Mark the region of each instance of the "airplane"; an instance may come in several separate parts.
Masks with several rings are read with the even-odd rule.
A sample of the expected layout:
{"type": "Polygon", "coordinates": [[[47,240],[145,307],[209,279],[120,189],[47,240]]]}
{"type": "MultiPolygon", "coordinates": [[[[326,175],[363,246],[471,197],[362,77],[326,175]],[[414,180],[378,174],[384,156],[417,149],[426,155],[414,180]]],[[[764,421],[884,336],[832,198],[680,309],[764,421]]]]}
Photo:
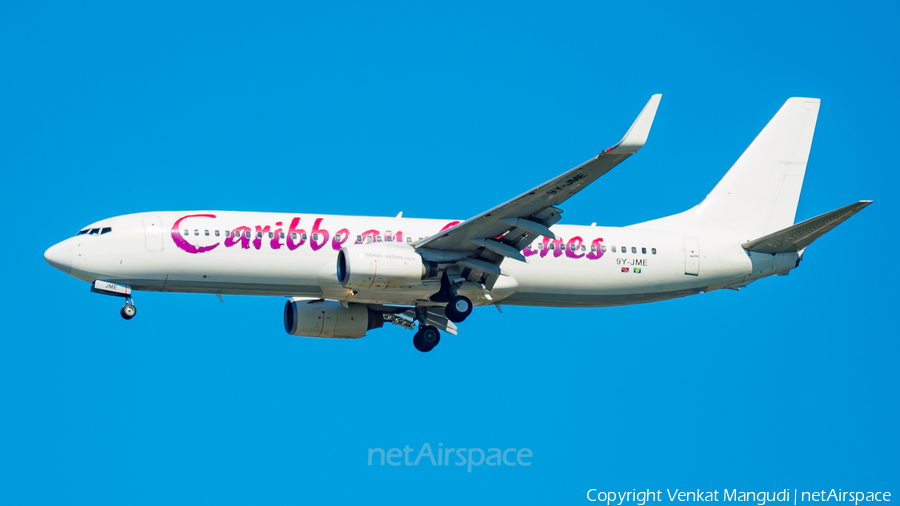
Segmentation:
{"type": "Polygon", "coordinates": [[[91,285],[91,291],[125,298],[120,314],[128,321],[136,315],[133,291],[183,292],[217,294],[287,296],[283,316],[285,329],[290,335],[327,338],[358,338],[387,323],[414,331],[413,347],[429,353],[441,341],[441,331],[453,335],[475,307],[509,305],[567,307],[603,307],[665,300],[723,289],[738,290],[759,279],[784,274],[799,266],[808,245],[873,202],[860,201],[795,224],[795,216],[820,105],[820,99],[790,97],[725,175],[701,203],[681,213],[624,227],[562,225],[562,204],[645,145],[662,95],[652,95],[621,141],[582,164],[518,196],[466,220],[424,219],[307,214],[212,211],[150,212],[118,216],[98,221],[46,250],[44,258],[52,266],[91,285]]]}

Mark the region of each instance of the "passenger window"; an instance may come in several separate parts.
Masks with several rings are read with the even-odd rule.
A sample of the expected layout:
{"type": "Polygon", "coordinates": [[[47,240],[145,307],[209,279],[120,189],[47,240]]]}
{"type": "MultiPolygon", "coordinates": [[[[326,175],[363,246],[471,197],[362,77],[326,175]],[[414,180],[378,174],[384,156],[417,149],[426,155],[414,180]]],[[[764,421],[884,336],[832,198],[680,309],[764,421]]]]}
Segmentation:
{"type": "Polygon", "coordinates": [[[631,251],[633,254],[637,253],[636,247],[631,247],[631,251]]]}
{"type": "Polygon", "coordinates": [[[653,255],[657,254],[657,252],[656,248],[652,248],[651,251],[653,255]]]}
{"type": "Polygon", "coordinates": [[[334,239],[335,241],[340,242],[341,238],[341,234],[335,234],[334,239]]]}
{"type": "Polygon", "coordinates": [[[244,232],[245,239],[246,238],[250,238],[251,236],[251,232],[248,230],[244,232]]]}
{"type": "Polygon", "coordinates": [[[368,235],[367,234],[365,243],[372,243],[373,241],[372,235],[368,235]]]}
{"type": "Polygon", "coordinates": [[[296,240],[297,238],[297,234],[295,233],[291,233],[291,236],[292,240],[296,240]]]}
{"type": "Polygon", "coordinates": [[[601,252],[605,252],[604,253],[608,250],[607,249],[605,245],[601,245],[600,248],[601,252]]]}
{"type": "Polygon", "coordinates": [[[274,238],[274,234],[273,232],[269,232],[268,235],[269,239],[273,239],[274,238]]]}
{"type": "Polygon", "coordinates": [[[220,236],[220,232],[219,230],[215,230],[215,236],[218,236],[216,237],[220,236]]]}
{"type": "Polygon", "coordinates": [[[194,235],[197,236],[199,236],[199,230],[197,229],[194,230],[194,235]]]}
{"type": "Polygon", "coordinates": [[[261,231],[258,231],[257,234],[257,238],[262,238],[262,234],[263,235],[261,231]]]}
{"type": "Polygon", "coordinates": [[[616,247],[614,246],[612,246],[611,251],[612,253],[616,253],[616,247]]]}
{"type": "Polygon", "coordinates": [[[644,247],[641,248],[642,254],[646,254],[647,253],[647,249],[644,247]]]}
{"type": "Polygon", "coordinates": [[[591,245],[591,251],[596,253],[597,249],[596,245],[591,245]]]}
{"type": "Polygon", "coordinates": [[[101,230],[100,235],[102,235],[111,232],[111,227],[105,227],[101,230]]]}
{"type": "Polygon", "coordinates": [[[209,230],[205,230],[205,236],[209,236],[209,230]]]}
{"type": "Polygon", "coordinates": [[[315,233],[312,235],[312,239],[313,241],[317,241],[318,239],[318,233],[315,233]]]}
{"type": "Polygon", "coordinates": [[[382,242],[382,237],[381,235],[377,235],[376,238],[376,242],[382,242]]]}
{"type": "Polygon", "coordinates": [[[555,250],[555,244],[550,244],[549,247],[550,250],[555,250]]]}
{"type": "Polygon", "coordinates": [[[386,242],[393,242],[393,236],[389,235],[388,234],[385,238],[386,242]]]}
{"type": "Polygon", "coordinates": [[[621,247],[621,253],[627,253],[627,247],[621,247]]]}
{"type": "Polygon", "coordinates": [[[284,232],[281,232],[280,235],[280,239],[285,239],[285,235],[284,232]]]}
{"type": "Polygon", "coordinates": [[[305,232],[301,234],[301,239],[305,241],[307,239],[307,235],[305,232]]]}
{"type": "Polygon", "coordinates": [[[224,234],[226,238],[231,236],[231,232],[229,230],[225,230],[224,234]]]}
{"type": "Polygon", "coordinates": [[[189,231],[188,229],[184,229],[183,232],[184,235],[187,236],[189,235],[189,231]]]}
{"type": "Polygon", "coordinates": [[[544,250],[543,249],[543,245],[544,247],[543,243],[539,243],[537,249],[540,251],[544,250]]]}
{"type": "Polygon", "coordinates": [[[412,242],[412,238],[413,237],[409,236],[406,239],[407,244],[412,242]]]}
{"type": "Polygon", "coordinates": [[[586,246],[583,244],[582,244],[580,249],[582,250],[580,251],[586,251],[586,246]]]}

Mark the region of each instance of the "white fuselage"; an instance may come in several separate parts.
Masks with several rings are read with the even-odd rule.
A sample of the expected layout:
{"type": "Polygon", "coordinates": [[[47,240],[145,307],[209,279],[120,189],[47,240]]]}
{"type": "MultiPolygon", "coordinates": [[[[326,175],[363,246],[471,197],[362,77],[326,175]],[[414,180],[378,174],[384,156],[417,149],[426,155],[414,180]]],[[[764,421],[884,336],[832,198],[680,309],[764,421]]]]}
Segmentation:
{"type": "MultiPolygon", "coordinates": [[[[215,211],[136,213],[103,220],[83,229],[87,231],[53,246],[62,270],[70,250],[72,260],[67,273],[86,281],[102,280],[131,286],[134,290],[329,298],[340,301],[376,304],[423,304],[440,287],[440,280],[428,280],[414,287],[392,290],[353,291],[341,286],[336,277],[336,258],[341,247],[357,243],[395,242],[412,243],[459,222],[451,220],[215,211]]],[[[728,287],[741,286],[764,276],[785,273],[797,265],[799,253],[761,254],[749,252],[741,247],[742,238],[712,231],[665,231],[640,228],[558,225],[551,228],[558,239],[539,238],[523,251],[528,263],[507,259],[501,265],[505,275],[490,289],[468,281],[458,289],[477,305],[494,304],[575,307],[612,306],[668,299],[728,287]]]]}

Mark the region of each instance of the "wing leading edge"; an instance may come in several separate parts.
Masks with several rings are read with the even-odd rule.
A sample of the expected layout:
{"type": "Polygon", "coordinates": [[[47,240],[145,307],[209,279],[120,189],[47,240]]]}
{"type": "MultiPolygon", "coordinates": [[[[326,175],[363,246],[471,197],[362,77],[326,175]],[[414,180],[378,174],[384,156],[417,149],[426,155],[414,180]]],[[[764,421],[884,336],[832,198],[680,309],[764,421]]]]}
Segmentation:
{"type": "Polygon", "coordinates": [[[520,251],[538,236],[554,237],[548,228],[558,222],[563,211],[556,207],[586,187],[640,149],[646,143],[661,97],[660,93],[651,97],[625,135],[619,142],[586,162],[514,198],[426,239],[418,241],[415,246],[424,258],[442,262],[459,262],[462,276],[472,281],[482,281],[491,287],[500,274],[498,265],[507,257],[524,261],[520,251]]]}

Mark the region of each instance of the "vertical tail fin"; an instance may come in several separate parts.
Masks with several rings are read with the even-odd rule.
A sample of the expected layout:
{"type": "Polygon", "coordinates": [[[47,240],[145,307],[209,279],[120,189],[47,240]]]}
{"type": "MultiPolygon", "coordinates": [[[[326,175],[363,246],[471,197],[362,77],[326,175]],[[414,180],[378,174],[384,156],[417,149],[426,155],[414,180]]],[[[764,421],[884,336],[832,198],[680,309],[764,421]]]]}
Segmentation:
{"type": "Polygon", "coordinates": [[[703,217],[720,223],[748,238],[754,238],[786,228],[793,225],[819,110],[820,100],[811,98],[790,98],[786,102],[697,209],[703,217]]]}
{"type": "Polygon", "coordinates": [[[766,235],[793,225],[819,110],[819,98],[789,98],[702,203],[692,209],[680,214],[636,225],[642,228],[687,229],[707,228],[726,229],[747,240],[766,235]]]}

